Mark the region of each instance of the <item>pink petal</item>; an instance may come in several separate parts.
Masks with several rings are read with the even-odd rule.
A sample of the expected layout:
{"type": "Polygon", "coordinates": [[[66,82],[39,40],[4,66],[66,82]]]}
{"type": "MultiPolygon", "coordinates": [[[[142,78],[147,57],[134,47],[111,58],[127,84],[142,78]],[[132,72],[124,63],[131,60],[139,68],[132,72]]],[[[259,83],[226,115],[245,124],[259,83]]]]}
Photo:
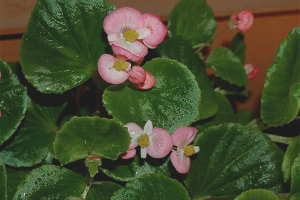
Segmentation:
{"type": "Polygon", "coordinates": [[[142,128],[137,125],[137,124],[131,122],[126,124],[122,127],[127,127],[128,129],[128,131],[132,139],[129,146],[129,150],[136,148],[138,145],[138,143],[137,138],[140,137],[140,136],[143,132],[142,128]]]}
{"type": "MultiPolygon", "coordinates": [[[[98,71],[101,77],[107,82],[113,84],[118,84],[122,83],[127,80],[129,76],[126,71],[119,71],[112,67],[111,67],[115,62],[116,60],[117,59],[112,56],[108,54],[102,54],[98,61],[98,71]]],[[[128,68],[128,64],[130,68],[130,64],[128,63],[126,63],[128,68]]]]}
{"type": "Polygon", "coordinates": [[[118,57],[122,56],[120,57],[127,58],[124,60],[129,60],[134,62],[138,62],[143,60],[143,57],[140,57],[135,55],[129,51],[123,48],[112,44],[112,49],[115,55],[116,53],[117,57],[118,57]]]}
{"type": "Polygon", "coordinates": [[[156,158],[162,158],[166,156],[171,150],[173,146],[172,139],[169,132],[167,130],[160,128],[154,128],[150,136],[149,146],[147,146],[147,152],[151,157],[156,158]]]}
{"type": "Polygon", "coordinates": [[[238,24],[237,25],[238,29],[242,31],[242,32],[246,32],[252,25],[254,20],[254,18],[253,14],[249,11],[241,11],[237,16],[239,20],[238,24]]]}
{"type": "MultiPolygon", "coordinates": [[[[138,41],[131,42],[123,40],[116,40],[118,41],[113,41],[109,43],[112,45],[114,45],[122,48],[128,51],[136,56],[141,58],[146,56],[148,52],[148,48],[145,45],[138,41]]],[[[122,54],[121,52],[113,52],[117,55],[122,54]]],[[[126,54],[125,56],[127,57],[126,54]]]]}
{"type": "Polygon", "coordinates": [[[191,162],[190,157],[185,156],[184,154],[182,157],[178,151],[175,151],[171,153],[170,158],[173,165],[178,172],[183,174],[188,173],[188,172],[190,168],[190,164],[191,162]]]}
{"type": "Polygon", "coordinates": [[[136,149],[132,149],[127,151],[126,152],[119,155],[120,158],[125,159],[129,159],[135,156],[136,154],[136,149]]]}
{"type": "Polygon", "coordinates": [[[250,74],[249,73],[248,79],[251,80],[255,78],[258,74],[260,70],[261,69],[257,67],[256,66],[250,74]]]}
{"type": "Polygon", "coordinates": [[[244,66],[245,70],[247,75],[251,74],[252,70],[253,72],[254,66],[251,64],[247,64],[245,65],[244,66]]]}
{"type": "Polygon", "coordinates": [[[136,30],[140,28],[144,27],[144,22],[142,19],[142,14],[137,10],[133,8],[125,7],[116,10],[111,13],[104,19],[103,26],[104,30],[108,35],[115,32],[122,33],[127,30],[132,30],[132,29],[136,30]]]}
{"type": "Polygon", "coordinates": [[[147,13],[145,14],[144,14],[142,18],[145,20],[145,27],[146,27],[151,30],[151,35],[143,39],[144,44],[150,48],[152,47],[156,47],[157,45],[163,41],[167,33],[167,29],[158,16],[151,14],[147,13]]]}
{"type": "Polygon", "coordinates": [[[153,88],[155,84],[155,78],[148,72],[146,72],[146,78],[144,82],[143,83],[139,83],[134,85],[137,89],[146,90],[153,88]]]}
{"type": "Polygon", "coordinates": [[[187,127],[181,127],[175,130],[171,136],[172,137],[173,145],[180,147],[182,147],[189,144],[193,141],[196,136],[196,134],[198,130],[196,128],[192,127],[191,127],[185,126],[187,127]]]}
{"type": "Polygon", "coordinates": [[[153,129],[153,125],[151,121],[152,120],[148,120],[145,125],[144,128],[143,133],[147,133],[145,134],[150,135],[150,133],[151,133],[153,129]]]}
{"type": "Polygon", "coordinates": [[[138,39],[144,39],[144,38],[149,36],[151,33],[150,29],[146,28],[141,28],[137,30],[136,30],[139,35],[138,39]]]}
{"type": "Polygon", "coordinates": [[[109,43],[110,41],[114,41],[121,40],[122,39],[121,34],[122,33],[112,33],[107,36],[109,43]]]}
{"type": "Polygon", "coordinates": [[[143,83],[145,81],[146,77],[146,73],[142,67],[138,66],[133,66],[131,70],[128,72],[129,76],[128,80],[134,83],[143,83]]]}

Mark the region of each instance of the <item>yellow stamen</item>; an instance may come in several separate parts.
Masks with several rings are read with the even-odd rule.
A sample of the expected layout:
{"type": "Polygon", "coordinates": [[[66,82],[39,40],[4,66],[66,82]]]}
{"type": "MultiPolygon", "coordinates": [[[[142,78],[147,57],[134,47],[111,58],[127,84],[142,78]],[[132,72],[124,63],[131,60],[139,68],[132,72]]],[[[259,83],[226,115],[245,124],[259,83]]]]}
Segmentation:
{"type": "Polygon", "coordinates": [[[125,71],[127,68],[126,62],[123,60],[117,60],[113,66],[116,70],[121,71],[125,71]]]}
{"type": "Polygon", "coordinates": [[[149,147],[149,136],[147,134],[143,134],[136,140],[138,141],[140,146],[143,148],[147,147],[148,145],[149,147]]]}
{"type": "Polygon", "coordinates": [[[184,153],[186,156],[190,156],[194,154],[195,154],[194,146],[192,145],[187,145],[189,146],[185,145],[184,148],[184,153]]]}
{"type": "Polygon", "coordinates": [[[137,41],[137,39],[139,35],[135,30],[128,30],[123,32],[123,36],[125,39],[125,41],[134,42],[136,39],[137,41]]]}

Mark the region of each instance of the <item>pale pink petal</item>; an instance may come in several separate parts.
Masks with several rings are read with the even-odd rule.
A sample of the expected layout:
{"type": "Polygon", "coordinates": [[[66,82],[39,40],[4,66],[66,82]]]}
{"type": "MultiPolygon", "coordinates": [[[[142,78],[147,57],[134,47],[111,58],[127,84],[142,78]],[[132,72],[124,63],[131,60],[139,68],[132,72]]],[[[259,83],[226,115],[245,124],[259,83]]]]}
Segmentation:
{"type": "Polygon", "coordinates": [[[247,75],[251,74],[254,68],[255,67],[251,64],[248,64],[244,65],[245,70],[247,75]]]}
{"type": "Polygon", "coordinates": [[[193,146],[195,153],[198,153],[200,151],[200,147],[198,146],[193,146]]]}
{"type": "Polygon", "coordinates": [[[185,126],[187,127],[181,127],[175,130],[171,136],[172,137],[173,145],[180,147],[182,147],[189,144],[193,141],[196,136],[196,134],[198,130],[196,128],[192,127],[191,127],[185,126]]]}
{"type": "Polygon", "coordinates": [[[140,152],[141,150],[141,158],[146,158],[147,154],[147,148],[145,147],[146,148],[141,148],[140,152]]]}
{"type": "Polygon", "coordinates": [[[163,41],[167,33],[167,29],[158,16],[149,13],[145,13],[143,16],[143,18],[145,21],[145,27],[149,29],[150,29],[151,33],[151,35],[150,35],[144,39],[143,40],[144,44],[150,48],[152,47],[156,47],[157,45],[163,41]]]}
{"type": "Polygon", "coordinates": [[[121,34],[122,33],[112,33],[107,36],[109,42],[113,41],[120,40],[122,39],[121,34]]]}
{"type": "Polygon", "coordinates": [[[136,154],[136,149],[132,149],[127,151],[126,152],[119,155],[120,158],[125,159],[129,159],[135,156],[136,154]]]}
{"type": "Polygon", "coordinates": [[[156,158],[162,158],[166,156],[171,150],[173,146],[172,139],[170,134],[167,130],[160,128],[154,128],[152,132],[149,137],[149,146],[145,147],[147,148],[147,152],[151,157],[156,158]]]}
{"type": "Polygon", "coordinates": [[[101,77],[107,82],[113,84],[118,84],[122,83],[128,79],[129,75],[124,71],[119,71],[117,70],[113,67],[111,67],[116,60],[114,57],[108,54],[102,54],[98,61],[98,71],[101,77]]]}
{"type": "Polygon", "coordinates": [[[145,125],[144,128],[143,133],[147,133],[145,134],[150,135],[150,133],[151,133],[153,129],[153,125],[151,121],[152,120],[148,120],[145,125]]]}
{"type": "Polygon", "coordinates": [[[249,11],[241,11],[237,16],[239,20],[237,25],[238,29],[242,31],[242,32],[246,32],[252,25],[254,20],[254,18],[253,14],[249,11]]]}
{"type": "Polygon", "coordinates": [[[128,72],[129,76],[128,80],[134,83],[143,83],[145,81],[146,77],[146,73],[142,67],[138,66],[133,66],[131,70],[128,72]]]}
{"type": "Polygon", "coordinates": [[[257,67],[256,66],[250,74],[249,73],[248,79],[251,80],[255,78],[258,74],[260,70],[261,69],[257,67]]]}
{"type": "Polygon", "coordinates": [[[127,30],[136,30],[140,28],[144,27],[144,22],[142,19],[142,14],[137,10],[133,8],[125,7],[116,10],[111,13],[104,19],[103,26],[105,32],[109,35],[109,34],[119,32],[117,33],[122,33],[127,30]]]}
{"type": "MultiPolygon", "coordinates": [[[[110,42],[111,45],[115,45],[116,46],[121,47],[126,50],[138,57],[144,57],[146,56],[148,52],[148,48],[145,45],[138,41],[131,42],[122,40],[116,40],[118,41],[114,41],[110,42]]],[[[117,55],[124,55],[120,52],[115,52],[113,48],[114,53],[117,55]]],[[[127,57],[126,54],[125,56],[127,57]]]]}
{"type": "Polygon", "coordinates": [[[179,155],[181,154],[177,151],[175,151],[171,153],[170,158],[173,165],[178,172],[183,174],[188,173],[188,172],[190,168],[190,164],[191,162],[190,157],[188,157],[184,155],[179,155]]]}
{"type": "Polygon", "coordinates": [[[150,29],[146,28],[141,28],[135,31],[139,34],[138,39],[144,39],[144,38],[149,36],[151,33],[150,29]]]}
{"type": "Polygon", "coordinates": [[[134,85],[137,89],[146,90],[153,88],[155,85],[155,78],[148,72],[146,72],[146,78],[144,82],[142,83],[134,84],[134,85]]]}
{"type": "Polygon", "coordinates": [[[136,148],[138,145],[138,143],[137,138],[140,137],[140,136],[143,132],[142,128],[137,125],[137,124],[131,122],[126,124],[122,127],[127,127],[128,129],[128,131],[131,137],[132,138],[129,146],[129,150],[132,149],[136,148]]]}
{"type": "Polygon", "coordinates": [[[116,53],[117,57],[122,57],[127,59],[124,60],[129,60],[134,62],[138,62],[144,59],[142,58],[144,57],[141,57],[137,56],[125,49],[121,47],[115,46],[117,45],[112,45],[112,49],[115,55],[116,53]]]}

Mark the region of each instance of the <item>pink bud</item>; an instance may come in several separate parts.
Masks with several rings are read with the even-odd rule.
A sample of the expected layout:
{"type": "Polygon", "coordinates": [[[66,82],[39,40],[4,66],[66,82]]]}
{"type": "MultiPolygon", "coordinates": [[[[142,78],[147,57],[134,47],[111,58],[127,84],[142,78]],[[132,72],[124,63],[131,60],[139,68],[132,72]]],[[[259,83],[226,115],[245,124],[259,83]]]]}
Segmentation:
{"type": "Polygon", "coordinates": [[[153,88],[155,84],[155,78],[148,72],[146,72],[146,78],[144,82],[142,83],[135,84],[135,87],[142,90],[145,90],[153,88]]]}
{"type": "Polygon", "coordinates": [[[240,31],[245,32],[252,26],[254,18],[253,14],[249,11],[241,11],[237,16],[238,20],[237,25],[237,27],[240,31]]]}
{"type": "Polygon", "coordinates": [[[138,66],[133,66],[131,70],[127,73],[129,74],[128,80],[132,82],[137,84],[142,83],[146,80],[146,73],[142,67],[138,66]]]}
{"type": "Polygon", "coordinates": [[[248,74],[248,79],[251,80],[255,78],[258,74],[260,70],[260,68],[256,67],[255,67],[251,64],[246,64],[244,67],[246,71],[247,76],[248,74]]]}

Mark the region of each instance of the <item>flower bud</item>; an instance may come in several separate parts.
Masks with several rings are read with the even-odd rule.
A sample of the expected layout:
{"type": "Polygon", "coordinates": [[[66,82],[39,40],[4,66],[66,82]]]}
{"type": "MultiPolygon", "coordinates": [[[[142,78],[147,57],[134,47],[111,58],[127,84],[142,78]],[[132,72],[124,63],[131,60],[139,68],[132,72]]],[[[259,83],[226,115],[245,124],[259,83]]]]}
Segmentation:
{"type": "Polygon", "coordinates": [[[135,84],[135,86],[137,89],[146,90],[153,88],[155,84],[155,80],[153,76],[148,72],[146,72],[146,78],[144,82],[142,83],[135,84]]]}
{"type": "Polygon", "coordinates": [[[131,70],[127,73],[129,74],[128,80],[132,82],[137,84],[142,83],[146,80],[146,73],[142,67],[138,66],[133,66],[131,70]]]}

